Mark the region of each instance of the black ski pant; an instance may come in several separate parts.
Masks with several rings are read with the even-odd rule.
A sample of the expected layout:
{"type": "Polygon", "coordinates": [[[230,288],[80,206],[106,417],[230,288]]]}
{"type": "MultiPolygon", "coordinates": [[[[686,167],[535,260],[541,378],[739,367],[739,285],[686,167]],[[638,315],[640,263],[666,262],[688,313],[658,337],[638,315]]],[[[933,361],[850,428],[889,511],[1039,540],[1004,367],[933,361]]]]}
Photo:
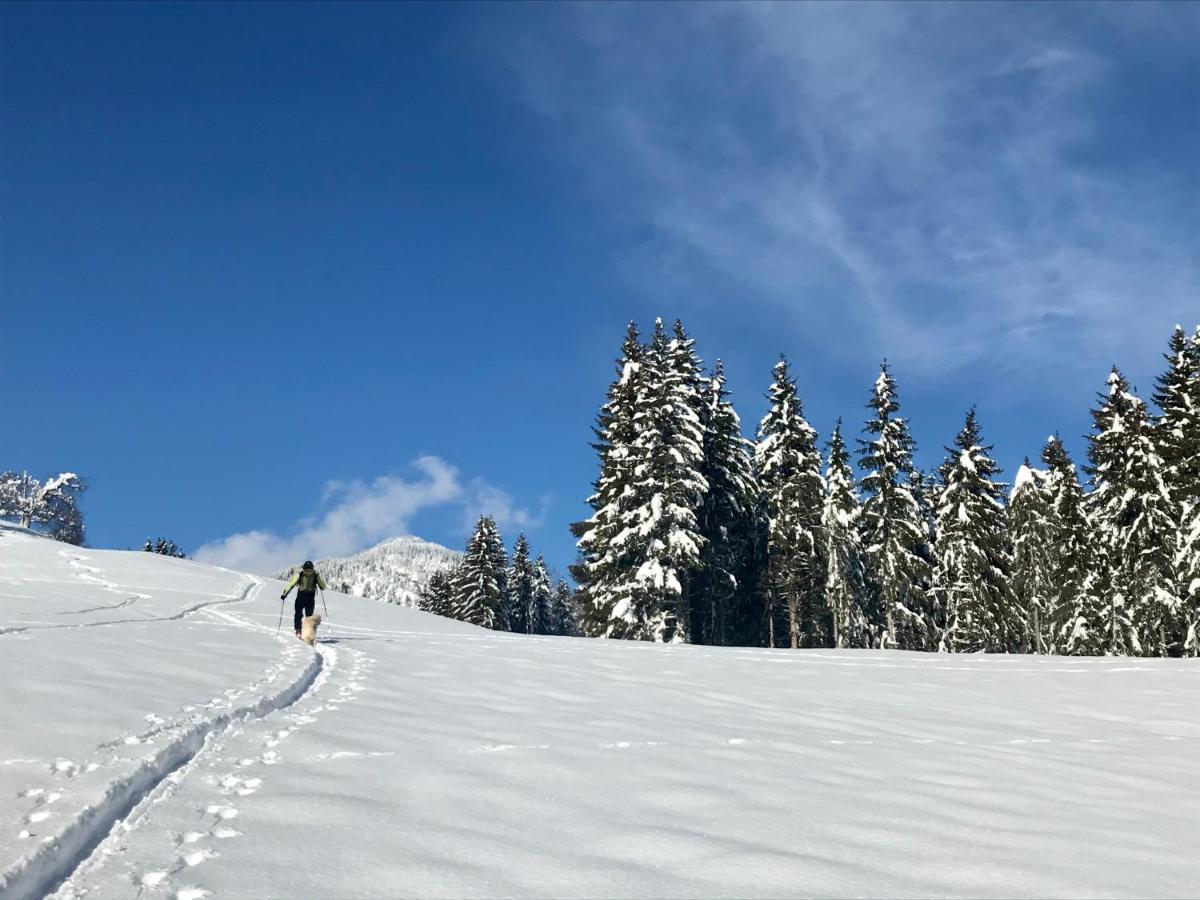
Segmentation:
{"type": "Polygon", "coordinates": [[[299,632],[301,628],[302,617],[312,616],[314,612],[316,595],[314,591],[299,591],[296,596],[295,600],[294,615],[294,631],[299,632]]]}

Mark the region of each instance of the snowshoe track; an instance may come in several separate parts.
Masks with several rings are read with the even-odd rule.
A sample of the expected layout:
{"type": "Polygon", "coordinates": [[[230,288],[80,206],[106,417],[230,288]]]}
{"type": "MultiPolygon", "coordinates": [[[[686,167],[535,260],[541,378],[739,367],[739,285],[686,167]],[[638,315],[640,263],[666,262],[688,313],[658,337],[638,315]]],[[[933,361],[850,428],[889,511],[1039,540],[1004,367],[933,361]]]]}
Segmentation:
{"type": "MultiPolygon", "coordinates": [[[[153,730],[157,732],[179,729],[180,733],[133,771],[110,784],[99,801],[79,812],[54,836],[0,874],[0,897],[22,900],[50,895],[66,882],[93,854],[106,838],[130,818],[143,805],[168,788],[176,777],[198,757],[203,750],[236,723],[260,719],[294,704],[327,674],[325,655],[319,651],[312,655],[303,673],[280,690],[244,705],[228,709],[199,721],[184,722],[153,730]]],[[[239,596],[198,604],[165,619],[176,620],[212,607],[246,600],[258,592],[262,582],[257,579],[247,585],[239,596]]]]}

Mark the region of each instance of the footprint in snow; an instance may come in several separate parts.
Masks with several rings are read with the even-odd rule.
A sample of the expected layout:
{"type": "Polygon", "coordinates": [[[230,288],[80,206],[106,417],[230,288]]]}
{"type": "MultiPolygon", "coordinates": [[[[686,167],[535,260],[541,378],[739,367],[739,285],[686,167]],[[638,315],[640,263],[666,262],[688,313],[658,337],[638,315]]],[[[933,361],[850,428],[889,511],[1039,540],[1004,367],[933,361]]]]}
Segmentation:
{"type": "Polygon", "coordinates": [[[185,854],[180,858],[186,867],[193,867],[202,863],[208,859],[213,857],[217,854],[207,850],[201,849],[185,854]]]}
{"type": "Polygon", "coordinates": [[[41,822],[48,818],[54,814],[52,811],[44,810],[40,810],[30,814],[27,818],[27,822],[32,823],[36,823],[41,822]]]}
{"type": "Polygon", "coordinates": [[[222,820],[228,820],[236,817],[240,812],[234,807],[214,804],[206,807],[206,813],[210,815],[215,815],[222,820]]]}
{"type": "Polygon", "coordinates": [[[164,871],[151,871],[143,874],[140,879],[140,883],[145,886],[153,887],[158,885],[166,879],[168,873],[164,871]]]}
{"type": "Polygon", "coordinates": [[[208,896],[209,892],[200,888],[189,887],[187,888],[181,888],[175,893],[176,900],[199,900],[204,897],[208,896]]]}
{"type": "Polygon", "coordinates": [[[235,829],[224,826],[217,826],[211,832],[214,837],[221,840],[228,839],[239,836],[242,833],[235,829]]]}
{"type": "Polygon", "coordinates": [[[202,832],[191,831],[184,834],[178,839],[181,844],[194,844],[206,837],[207,835],[202,832]]]}
{"type": "Polygon", "coordinates": [[[70,778],[75,776],[79,769],[78,765],[71,760],[63,758],[58,758],[52,767],[52,771],[58,775],[70,778]]]}

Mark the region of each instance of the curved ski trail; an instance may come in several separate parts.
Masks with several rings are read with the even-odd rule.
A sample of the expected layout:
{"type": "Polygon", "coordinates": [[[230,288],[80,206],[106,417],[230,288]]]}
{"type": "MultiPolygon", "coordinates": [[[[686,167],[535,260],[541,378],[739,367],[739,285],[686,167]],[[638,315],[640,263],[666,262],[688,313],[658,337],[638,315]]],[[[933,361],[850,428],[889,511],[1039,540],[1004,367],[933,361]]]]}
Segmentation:
{"type": "MultiPolygon", "coordinates": [[[[90,772],[114,761],[113,754],[130,746],[166,738],[166,743],[132,769],[108,784],[99,799],[69,818],[58,831],[0,873],[0,896],[16,899],[47,896],[60,888],[94,857],[107,840],[130,829],[147,807],[157,802],[180,782],[195,760],[232,728],[245,722],[259,720],[293,705],[326,675],[336,658],[325,652],[311,653],[304,669],[281,686],[277,682],[300,651],[292,652],[293,642],[280,640],[287,645],[284,653],[266,675],[245,688],[228,690],[224,707],[218,697],[196,713],[191,706],[171,721],[159,719],[153,728],[138,735],[128,735],[98,745],[97,751],[110,751],[104,762],[88,761],[82,766],[70,760],[58,760],[52,768],[57,776],[71,778],[85,768],[90,772]],[[235,700],[249,691],[255,693],[255,699],[238,705],[235,700]]],[[[264,582],[255,577],[238,596],[194,605],[164,619],[178,620],[198,612],[221,613],[221,619],[261,631],[260,627],[212,607],[254,599],[264,582]]],[[[25,793],[37,806],[60,798],[57,792],[34,788],[25,793]]],[[[28,817],[33,823],[48,814],[35,809],[28,817]]]]}
{"type": "MultiPolygon", "coordinates": [[[[300,730],[318,721],[320,715],[353,700],[362,687],[358,677],[375,663],[359,650],[343,650],[318,643],[300,690],[293,691],[288,703],[277,704],[262,716],[244,716],[209,734],[201,747],[158,780],[57,887],[55,896],[68,900],[88,896],[126,896],[149,889],[175,897],[200,897],[212,893],[193,882],[205,870],[196,868],[220,855],[214,847],[241,836],[237,821],[243,805],[269,781],[270,767],[282,764],[287,741],[300,730]],[[349,657],[347,678],[340,679],[342,655],[349,657]]],[[[272,633],[276,629],[247,620],[228,611],[212,609],[208,614],[236,627],[272,633]]],[[[288,634],[281,642],[308,650],[288,634]]]]}

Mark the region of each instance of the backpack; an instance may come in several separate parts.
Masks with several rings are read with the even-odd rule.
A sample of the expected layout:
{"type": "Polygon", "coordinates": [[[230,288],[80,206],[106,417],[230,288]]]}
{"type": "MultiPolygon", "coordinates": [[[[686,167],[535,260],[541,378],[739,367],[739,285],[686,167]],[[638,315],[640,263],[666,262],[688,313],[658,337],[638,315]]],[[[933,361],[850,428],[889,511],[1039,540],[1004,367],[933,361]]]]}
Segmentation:
{"type": "Polygon", "coordinates": [[[316,592],[317,582],[317,575],[315,569],[309,570],[302,569],[299,574],[298,587],[299,592],[312,593],[316,592]]]}

